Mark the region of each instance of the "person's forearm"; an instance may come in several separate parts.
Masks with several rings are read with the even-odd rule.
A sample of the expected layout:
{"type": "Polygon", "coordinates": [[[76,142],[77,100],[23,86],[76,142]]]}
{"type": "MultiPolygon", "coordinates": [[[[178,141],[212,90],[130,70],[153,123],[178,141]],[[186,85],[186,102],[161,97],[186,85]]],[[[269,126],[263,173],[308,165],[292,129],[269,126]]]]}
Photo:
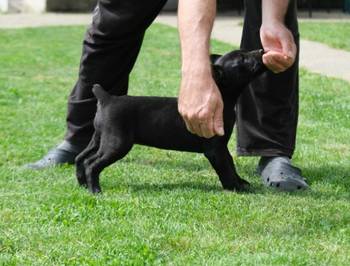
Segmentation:
{"type": "Polygon", "coordinates": [[[285,16],[287,11],[290,0],[262,0],[262,17],[263,23],[273,23],[275,22],[284,23],[285,16]]]}
{"type": "Polygon", "coordinates": [[[178,22],[181,46],[182,66],[182,74],[179,93],[178,104],[178,110],[186,125],[188,131],[201,137],[210,138],[216,135],[224,136],[223,113],[223,101],[219,90],[212,76],[209,54],[210,46],[210,38],[216,12],[216,0],[179,0],[178,22]]]}
{"type": "Polygon", "coordinates": [[[275,73],[284,72],[294,64],[297,53],[297,47],[293,36],[290,30],[286,27],[285,18],[290,2],[289,0],[262,0],[262,24],[260,30],[260,34],[261,42],[265,52],[263,56],[263,62],[269,69],[275,73]]]}
{"type": "Polygon", "coordinates": [[[179,0],[178,18],[178,22],[181,46],[182,66],[182,71],[183,75],[189,72],[198,72],[198,74],[203,74],[211,71],[210,67],[209,54],[210,37],[216,13],[216,0],[179,0]]]}

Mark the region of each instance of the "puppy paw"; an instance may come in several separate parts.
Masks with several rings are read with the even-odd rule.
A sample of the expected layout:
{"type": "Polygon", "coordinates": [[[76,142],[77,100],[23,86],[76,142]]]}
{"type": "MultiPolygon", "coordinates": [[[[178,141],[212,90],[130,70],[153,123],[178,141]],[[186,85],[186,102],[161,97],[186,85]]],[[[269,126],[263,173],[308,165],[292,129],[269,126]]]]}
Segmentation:
{"type": "Polygon", "coordinates": [[[87,188],[87,183],[86,178],[81,176],[77,176],[77,179],[79,186],[86,188],[87,188]]]}
{"type": "Polygon", "coordinates": [[[99,184],[99,182],[95,182],[97,181],[90,178],[87,178],[87,187],[90,193],[95,194],[101,193],[102,192],[101,188],[99,184]]]}
{"type": "Polygon", "coordinates": [[[100,187],[101,186],[91,186],[93,187],[89,187],[89,191],[93,194],[98,194],[102,193],[102,191],[100,187]]]}
{"type": "Polygon", "coordinates": [[[251,188],[251,186],[249,182],[243,179],[240,179],[237,186],[236,190],[240,192],[249,192],[251,188]]]}
{"type": "Polygon", "coordinates": [[[249,182],[243,179],[240,179],[238,180],[232,184],[228,185],[225,185],[224,188],[226,190],[236,192],[246,192],[250,191],[250,188],[251,186],[249,182]]]}
{"type": "Polygon", "coordinates": [[[83,187],[87,188],[87,181],[85,173],[85,169],[81,166],[77,166],[76,171],[76,177],[79,185],[83,187]]]}

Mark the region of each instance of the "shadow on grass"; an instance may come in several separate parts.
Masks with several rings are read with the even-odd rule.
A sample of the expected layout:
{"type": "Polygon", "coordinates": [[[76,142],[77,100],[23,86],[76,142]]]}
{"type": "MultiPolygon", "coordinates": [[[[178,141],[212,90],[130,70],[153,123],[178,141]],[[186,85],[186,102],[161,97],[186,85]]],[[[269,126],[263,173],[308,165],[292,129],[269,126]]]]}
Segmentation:
{"type": "Polygon", "coordinates": [[[138,192],[142,191],[143,192],[167,191],[184,190],[199,190],[205,192],[219,192],[223,191],[219,186],[204,184],[206,183],[194,182],[191,181],[187,182],[172,183],[154,184],[149,184],[145,183],[141,184],[128,184],[128,185],[133,191],[138,192]]]}
{"type": "Polygon", "coordinates": [[[203,154],[203,159],[199,161],[180,160],[174,160],[171,158],[158,160],[160,159],[150,160],[142,158],[129,158],[127,157],[120,161],[119,163],[127,164],[131,163],[135,163],[143,165],[148,165],[157,168],[161,167],[165,167],[168,169],[174,169],[172,170],[180,169],[188,171],[196,171],[207,170],[210,166],[209,161],[208,163],[204,156],[203,154]]]}
{"type": "MultiPolygon", "coordinates": [[[[325,199],[345,200],[350,201],[350,167],[328,164],[317,167],[303,167],[303,175],[306,177],[311,189],[307,191],[287,192],[281,192],[265,187],[260,181],[260,177],[252,172],[245,171],[240,174],[242,178],[248,177],[252,187],[246,192],[238,192],[242,194],[252,195],[251,194],[271,196],[272,195],[281,195],[286,194],[293,197],[300,198],[325,199]]],[[[216,193],[225,192],[219,183],[216,185],[212,185],[201,182],[200,176],[190,181],[172,183],[134,183],[126,182],[122,185],[129,187],[136,192],[143,192],[148,193],[166,191],[176,191],[181,190],[185,191],[194,190],[206,192],[212,192],[216,193]]],[[[205,170],[211,167],[205,159],[194,162],[183,160],[160,159],[152,160],[136,159],[132,158],[119,162],[126,165],[130,163],[134,163],[147,164],[155,168],[167,167],[169,171],[178,169],[182,169],[189,172],[195,172],[199,170],[205,170]]],[[[105,185],[104,189],[107,190],[113,189],[113,185],[110,183],[105,185]]],[[[64,169],[70,169],[70,166],[65,166],[64,169]]],[[[213,177],[218,178],[213,171],[213,177]]],[[[113,183],[118,181],[116,178],[113,183]]]]}
{"type": "MultiPolygon", "coordinates": [[[[268,197],[272,195],[281,195],[285,194],[292,197],[300,198],[327,199],[343,200],[350,201],[350,167],[336,167],[333,165],[323,165],[322,167],[304,168],[303,171],[304,175],[308,178],[308,182],[311,188],[306,191],[286,192],[282,192],[267,188],[264,185],[260,184],[260,177],[254,175],[257,181],[253,183],[249,191],[243,193],[239,192],[241,194],[248,194],[265,195],[268,197]],[[314,189],[320,185],[321,185],[320,189],[314,189]]],[[[199,190],[205,192],[224,192],[220,184],[216,186],[214,185],[209,185],[196,180],[192,181],[188,181],[175,183],[151,184],[144,183],[133,184],[129,183],[125,184],[133,190],[138,192],[143,191],[147,193],[156,191],[189,190],[199,190]]],[[[177,162],[170,165],[170,168],[175,169],[181,168],[188,171],[198,170],[198,166],[204,169],[206,168],[205,164],[199,164],[193,165],[189,162],[185,161],[177,162]]],[[[157,161],[151,164],[155,167],[165,164],[165,161],[157,161]]]]}
{"type": "Polygon", "coordinates": [[[197,182],[178,182],[180,183],[146,184],[148,183],[138,184],[126,184],[135,192],[143,192],[145,193],[160,192],[179,191],[177,190],[187,191],[192,190],[201,191],[206,193],[210,192],[215,193],[230,193],[244,195],[257,195],[269,197],[273,195],[274,196],[279,196],[288,195],[288,197],[294,197],[297,199],[308,198],[316,200],[326,200],[330,199],[350,201],[350,195],[348,191],[338,192],[327,191],[323,191],[311,189],[306,191],[286,192],[282,192],[266,188],[262,185],[258,186],[253,185],[248,191],[242,192],[230,191],[224,190],[219,186],[209,185],[197,182]]]}

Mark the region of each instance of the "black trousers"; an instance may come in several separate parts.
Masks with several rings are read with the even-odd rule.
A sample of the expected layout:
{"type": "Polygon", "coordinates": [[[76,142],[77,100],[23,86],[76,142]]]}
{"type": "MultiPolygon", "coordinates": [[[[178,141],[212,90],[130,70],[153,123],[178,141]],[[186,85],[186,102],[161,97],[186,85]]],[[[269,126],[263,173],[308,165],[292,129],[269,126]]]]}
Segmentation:
{"type": "MultiPolygon", "coordinates": [[[[93,84],[98,83],[109,90],[113,95],[123,95],[127,93],[129,75],[137,58],[143,39],[144,33],[156,17],[166,2],[166,0],[153,0],[149,1],[131,0],[99,0],[98,4],[93,16],[93,21],[85,36],[78,80],[69,97],[68,103],[66,140],[76,145],[86,146],[94,132],[93,121],[96,111],[96,101],[91,90],[93,84]]],[[[292,68],[283,74],[275,75],[271,73],[266,74],[251,84],[239,101],[237,109],[238,155],[259,155],[268,156],[281,155],[292,156],[294,150],[298,111],[298,62],[292,68]]],[[[259,30],[261,23],[261,0],[247,0],[245,20],[242,41],[242,49],[256,49],[261,47],[259,35],[259,30]]],[[[287,25],[292,31],[296,39],[298,39],[298,31],[296,15],[296,1],[291,1],[286,20],[287,25]]]]}
{"type": "MultiPolygon", "coordinates": [[[[299,38],[296,1],[291,0],[285,19],[286,24],[293,34],[297,45],[298,51],[296,62],[290,69],[283,73],[277,75],[269,72],[254,81],[240,98],[236,111],[237,113],[237,153],[241,155],[256,156],[274,156],[279,155],[292,157],[295,147],[296,133],[298,118],[299,72],[299,38]]],[[[245,20],[242,38],[241,47],[248,50],[261,48],[259,29],[261,25],[261,0],[245,0],[246,8],[245,20]]]]}

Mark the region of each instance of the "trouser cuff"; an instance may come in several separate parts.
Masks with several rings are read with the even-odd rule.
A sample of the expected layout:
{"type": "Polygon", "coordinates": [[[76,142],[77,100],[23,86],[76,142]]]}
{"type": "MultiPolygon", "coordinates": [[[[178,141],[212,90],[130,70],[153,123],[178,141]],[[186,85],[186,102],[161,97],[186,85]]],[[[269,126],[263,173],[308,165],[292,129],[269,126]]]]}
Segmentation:
{"type": "Polygon", "coordinates": [[[281,156],[285,156],[291,158],[292,158],[294,151],[295,150],[287,149],[246,149],[241,147],[237,147],[237,155],[240,156],[251,156],[268,157],[281,156]]]}

